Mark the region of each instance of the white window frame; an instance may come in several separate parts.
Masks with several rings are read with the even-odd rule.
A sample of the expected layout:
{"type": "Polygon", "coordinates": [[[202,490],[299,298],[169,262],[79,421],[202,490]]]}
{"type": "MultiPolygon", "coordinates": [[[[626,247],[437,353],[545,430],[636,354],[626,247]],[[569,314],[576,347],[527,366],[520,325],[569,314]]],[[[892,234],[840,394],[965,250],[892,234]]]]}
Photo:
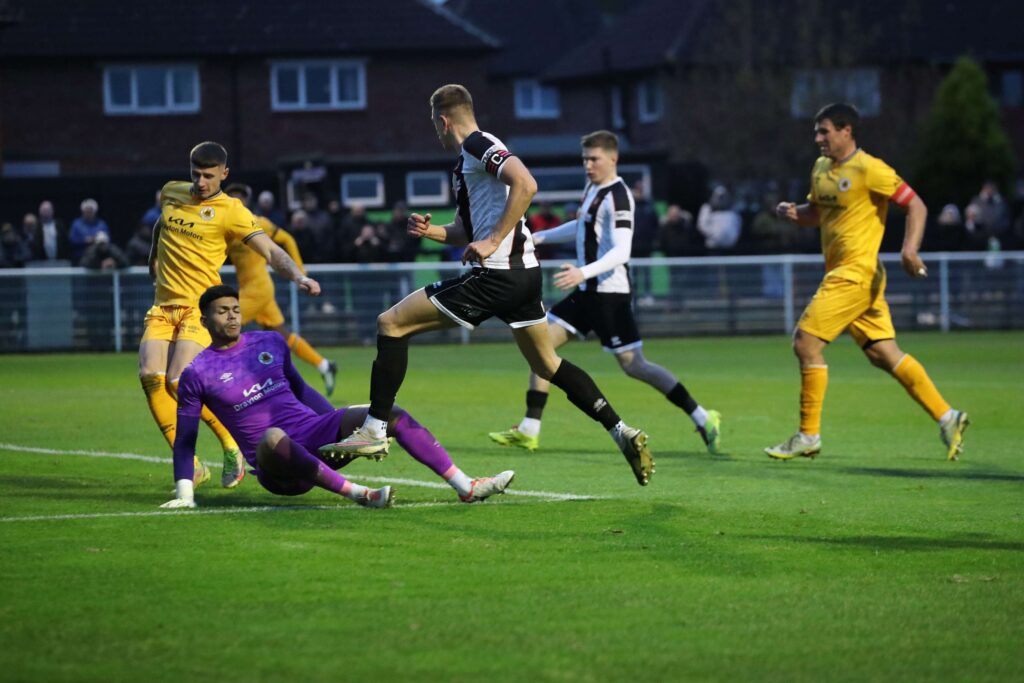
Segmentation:
{"type": "Polygon", "coordinates": [[[103,86],[104,114],[109,115],[173,115],[198,113],[201,108],[201,94],[200,75],[198,65],[194,63],[132,63],[130,64],[111,64],[103,65],[103,86]],[[164,70],[165,99],[167,105],[155,107],[143,107],[138,104],[138,90],[137,71],[144,68],[158,68],[164,70]],[[188,70],[193,74],[194,94],[194,101],[190,103],[178,104],[173,103],[173,85],[172,72],[177,70],[188,70]],[[126,105],[113,102],[110,79],[112,72],[128,71],[130,75],[130,103],[126,105]]]}
{"type": "Polygon", "coordinates": [[[560,93],[556,87],[545,85],[534,79],[519,79],[514,81],[515,116],[520,119],[556,119],[561,116],[560,93]],[[555,102],[554,108],[544,109],[542,93],[545,91],[554,92],[555,102]],[[527,104],[520,96],[520,88],[529,88],[533,94],[533,104],[527,104]]]}
{"type": "Polygon", "coordinates": [[[366,83],[366,60],[354,59],[343,60],[279,60],[271,62],[271,106],[273,111],[295,112],[310,111],[362,110],[367,108],[366,83]],[[306,102],[306,89],[305,68],[314,66],[327,66],[330,71],[330,101],[325,104],[310,104],[306,102]],[[282,102],[278,94],[278,72],[283,69],[298,69],[298,102],[282,102]],[[354,67],[356,71],[358,96],[356,100],[340,100],[337,84],[337,73],[339,69],[349,69],[354,67]]]}
{"type": "Polygon", "coordinates": [[[341,175],[340,184],[340,194],[343,206],[350,208],[354,205],[360,205],[366,208],[379,208],[385,206],[384,178],[382,173],[350,173],[341,175]],[[376,193],[374,197],[370,198],[350,198],[347,181],[364,181],[366,180],[372,180],[376,182],[376,193]]]}
{"type": "Polygon", "coordinates": [[[639,82],[637,89],[638,120],[642,123],[653,123],[662,119],[664,111],[664,100],[663,91],[660,81],[656,78],[652,77],[639,82]],[[655,109],[648,109],[648,94],[653,94],[656,105],[655,109]]]}
{"type": "Polygon", "coordinates": [[[797,70],[794,74],[790,102],[790,113],[793,118],[806,119],[812,117],[823,106],[831,102],[848,102],[856,105],[862,117],[879,116],[881,109],[881,76],[879,68],[858,68],[856,69],[813,69],[797,70]]]}
{"type": "MultiPolygon", "coordinates": [[[[551,191],[539,190],[535,196],[535,201],[559,202],[580,201],[586,185],[586,177],[582,165],[578,166],[542,167],[531,167],[530,171],[539,184],[544,177],[549,177],[553,175],[568,175],[579,176],[579,188],[574,190],[555,190],[551,191]]],[[[623,164],[616,167],[620,176],[637,172],[641,174],[644,187],[648,192],[651,185],[651,173],[650,166],[646,164],[623,164]]]]}
{"type": "Polygon", "coordinates": [[[443,206],[450,204],[450,177],[445,171],[414,171],[406,174],[406,203],[410,206],[443,206]],[[415,181],[423,179],[439,179],[441,189],[440,193],[431,195],[417,195],[414,191],[415,181]]]}

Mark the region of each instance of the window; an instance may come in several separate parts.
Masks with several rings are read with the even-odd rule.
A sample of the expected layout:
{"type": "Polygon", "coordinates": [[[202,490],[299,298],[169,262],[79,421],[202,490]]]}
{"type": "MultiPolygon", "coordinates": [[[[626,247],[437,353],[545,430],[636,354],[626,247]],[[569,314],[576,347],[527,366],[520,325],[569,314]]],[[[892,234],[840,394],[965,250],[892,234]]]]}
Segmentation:
{"type": "Polygon", "coordinates": [[[350,207],[357,204],[369,208],[376,208],[384,206],[384,184],[383,175],[379,173],[356,173],[352,174],[344,174],[341,179],[341,192],[342,202],[345,207],[350,207]]]}
{"type": "Polygon", "coordinates": [[[121,115],[138,115],[196,113],[200,108],[199,81],[198,67],[194,65],[120,65],[104,67],[104,110],[106,114],[121,115]]]}
{"type": "Polygon", "coordinates": [[[791,98],[791,116],[798,118],[812,117],[823,106],[831,102],[848,102],[854,104],[863,116],[877,116],[880,112],[881,107],[879,70],[874,69],[838,69],[834,70],[804,70],[796,72],[791,98]]]}
{"type": "Polygon", "coordinates": [[[283,61],[273,63],[271,67],[271,82],[272,110],[277,111],[312,111],[366,109],[365,63],[358,60],[319,60],[315,61],[283,61]]]}
{"type": "MultiPolygon", "coordinates": [[[[572,167],[530,168],[531,172],[538,184],[538,191],[535,197],[539,201],[554,201],[559,202],[580,200],[586,183],[586,177],[582,165],[572,167]]],[[[651,188],[651,180],[650,167],[644,164],[624,164],[618,166],[618,174],[630,189],[637,182],[643,182],[645,188],[651,188]]]]}
{"type": "Polygon", "coordinates": [[[535,80],[517,80],[515,84],[515,113],[517,118],[556,118],[560,116],[560,107],[559,94],[557,88],[543,85],[535,80]]]}
{"type": "Polygon", "coordinates": [[[427,171],[425,172],[411,172],[406,175],[406,202],[411,206],[433,206],[446,205],[450,202],[449,177],[447,173],[440,171],[427,171]]]}
{"type": "Polygon", "coordinates": [[[610,113],[611,125],[614,130],[621,130],[625,128],[625,124],[623,104],[623,90],[621,86],[612,86],[610,94],[610,105],[611,109],[610,113]]]}
{"type": "Polygon", "coordinates": [[[663,101],[661,85],[655,78],[649,78],[639,83],[637,92],[639,112],[639,121],[642,123],[649,123],[657,121],[661,119],[663,114],[663,101]]]}
{"type": "Polygon", "coordinates": [[[1001,101],[1003,106],[1007,108],[1018,108],[1024,105],[1024,75],[1021,70],[1007,70],[1002,73],[1001,78],[1001,101]]]}

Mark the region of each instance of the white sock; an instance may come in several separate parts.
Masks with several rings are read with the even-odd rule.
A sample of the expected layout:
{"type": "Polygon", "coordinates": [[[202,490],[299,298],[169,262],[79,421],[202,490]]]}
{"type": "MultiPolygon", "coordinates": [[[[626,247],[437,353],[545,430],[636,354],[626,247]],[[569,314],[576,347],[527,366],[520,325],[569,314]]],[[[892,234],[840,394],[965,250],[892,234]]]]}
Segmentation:
{"type": "Polygon", "coordinates": [[[317,370],[322,374],[328,373],[330,362],[326,358],[323,358],[319,364],[318,363],[317,370]]]}
{"type": "Polygon", "coordinates": [[[704,427],[708,416],[707,412],[702,406],[698,405],[696,409],[689,415],[697,427],[704,427]]]}
{"type": "Polygon", "coordinates": [[[377,438],[385,438],[387,434],[387,425],[386,421],[380,420],[373,417],[368,414],[365,419],[363,424],[363,428],[377,438]]]}
{"type": "Polygon", "coordinates": [[[364,500],[368,497],[369,488],[349,481],[350,487],[342,495],[351,500],[364,500]]]}
{"type": "Polygon", "coordinates": [[[538,436],[541,428],[541,420],[534,418],[524,417],[518,426],[518,431],[526,436],[533,437],[538,436]]]}
{"type": "Polygon", "coordinates": [[[470,494],[472,489],[472,480],[458,468],[452,468],[456,471],[447,479],[447,483],[461,496],[465,496],[470,494]]]}
{"type": "Polygon", "coordinates": [[[941,424],[945,424],[955,416],[957,411],[951,408],[940,417],[939,422],[941,424]]]}
{"type": "Polygon", "coordinates": [[[620,441],[623,430],[627,428],[627,425],[621,420],[614,425],[608,432],[617,443],[620,441]]]}

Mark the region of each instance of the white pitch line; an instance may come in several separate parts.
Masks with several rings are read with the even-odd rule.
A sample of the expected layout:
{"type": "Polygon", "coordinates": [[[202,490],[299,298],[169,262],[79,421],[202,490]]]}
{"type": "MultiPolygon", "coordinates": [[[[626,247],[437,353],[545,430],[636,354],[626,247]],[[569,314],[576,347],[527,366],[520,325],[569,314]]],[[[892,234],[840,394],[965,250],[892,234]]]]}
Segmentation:
{"type": "MultiPolygon", "coordinates": [[[[261,506],[154,511],[67,514],[12,517],[0,517],[0,523],[13,522],[71,520],[128,517],[157,517],[211,515],[318,510],[344,511],[361,510],[359,505],[335,506],[327,505],[284,505],[282,506],[261,506]]],[[[398,504],[393,509],[419,508],[449,506],[454,503],[430,502],[398,504]]]]}
{"type": "MultiPolygon", "coordinates": [[[[0,442],[0,450],[4,450],[45,455],[69,455],[130,460],[161,464],[173,464],[173,458],[150,456],[140,454],[86,450],[62,450],[29,446],[0,442]]],[[[567,493],[510,489],[504,493],[511,495],[561,501],[575,501],[598,500],[602,497],[567,493]]],[[[439,482],[430,482],[411,479],[370,476],[358,476],[360,480],[446,490],[450,488],[447,484],[439,482]]],[[[208,467],[223,467],[223,463],[205,462],[208,467]]]]}

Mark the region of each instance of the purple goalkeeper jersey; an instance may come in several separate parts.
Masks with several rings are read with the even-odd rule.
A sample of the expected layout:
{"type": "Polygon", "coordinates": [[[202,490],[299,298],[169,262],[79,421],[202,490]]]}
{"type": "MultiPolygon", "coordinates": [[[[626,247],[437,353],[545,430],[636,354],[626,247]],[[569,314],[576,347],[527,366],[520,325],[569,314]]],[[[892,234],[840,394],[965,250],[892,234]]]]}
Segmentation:
{"type": "MultiPolygon", "coordinates": [[[[193,426],[196,430],[204,403],[232,434],[249,464],[256,466],[256,447],[268,427],[277,427],[289,434],[299,434],[305,424],[334,409],[329,402],[306,384],[292,363],[289,347],[278,332],[261,332],[242,333],[238,343],[227,349],[208,348],[201,352],[182,373],[178,388],[178,437],[186,436],[193,426]],[[182,424],[189,425],[183,435],[182,424]]],[[[194,450],[195,442],[191,436],[192,443],[175,444],[175,470],[191,469],[192,457],[189,447],[194,450]]]]}

